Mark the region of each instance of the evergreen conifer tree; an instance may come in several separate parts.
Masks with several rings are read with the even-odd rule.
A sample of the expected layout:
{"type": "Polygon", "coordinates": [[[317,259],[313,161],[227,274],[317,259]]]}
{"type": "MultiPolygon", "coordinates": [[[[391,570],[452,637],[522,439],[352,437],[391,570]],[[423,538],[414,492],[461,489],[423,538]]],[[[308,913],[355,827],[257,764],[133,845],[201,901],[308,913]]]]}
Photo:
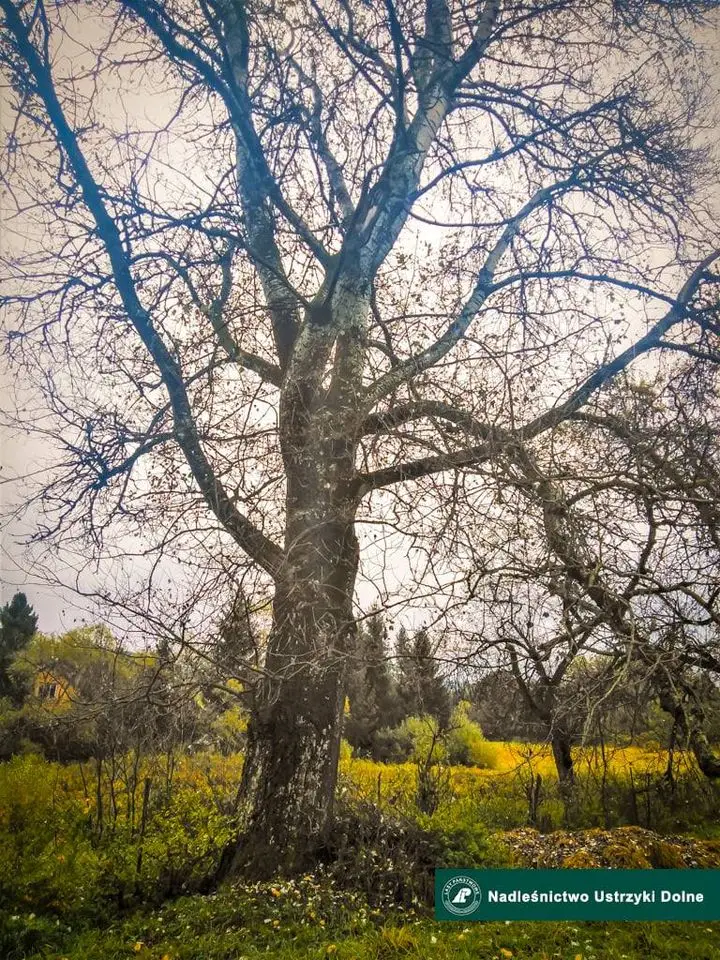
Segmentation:
{"type": "Polygon", "coordinates": [[[372,753],[376,734],[381,729],[393,725],[399,718],[398,703],[394,682],[387,661],[387,628],[380,612],[374,612],[358,632],[356,655],[348,680],[348,696],[350,703],[350,713],[345,726],[345,736],[352,745],[362,751],[372,753]]]}
{"type": "Polygon", "coordinates": [[[11,675],[10,668],[15,655],[26,646],[36,631],[38,618],[32,606],[28,603],[26,595],[22,592],[18,592],[0,610],[0,697],[9,697],[17,703],[22,700],[23,691],[19,688],[18,681],[11,675]]]}
{"type": "Polygon", "coordinates": [[[410,639],[403,627],[399,633],[398,640],[399,686],[399,694],[404,716],[428,715],[436,718],[441,728],[448,727],[451,709],[450,696],[441,676],[432,641],[427,629],[423,627],[410,639]]]}

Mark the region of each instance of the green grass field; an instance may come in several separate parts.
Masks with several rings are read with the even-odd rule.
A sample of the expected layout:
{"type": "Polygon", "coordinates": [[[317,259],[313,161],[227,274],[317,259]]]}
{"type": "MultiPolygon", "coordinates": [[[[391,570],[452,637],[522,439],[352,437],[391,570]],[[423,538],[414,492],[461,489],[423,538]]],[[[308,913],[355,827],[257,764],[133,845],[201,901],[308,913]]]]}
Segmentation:
{"type": "Polygon", "coordinates": [[[406,957],[436,958],[440,960],[579,960],[709,960],[720,957],[720,924],[642,923],[437,923],[410,910],[382,916],[351,895],[339,896],[321,886],[310,896],[306,889],[298,896],[288,894],[281,884],[244,889],[228,887],[213,895],[181,898],[154,911],[139,911],[103,928],[69,930],[27,913],[6,919],[3,960],[130,960],[257,960],[269,957],[285,960],[319,960],[328,956],[342,960],[387,960],[406,957]]]}
{"type": "MultiPolygon", "coordinates": [[[[179,759],[171,783],[160,790],[162,767],[146,762],[138,781],[154,777],[148,814],[140,830],[137,810],[132,818],[128,785],[121,776],[111,790],[102,782],[102,820],[89,766],[50,764],[35,756],[18,757],[0,767],[0,959],[5,960],[252,960],[256,958],[371,960],[411,957],[505,960],[707,960],[720,957],[720,923],[437,923],[430,918],[430,906],[404,893],[405,908],[378,892],[390,853],[358,843],[351,827],[348,833],[349,873],[333,875],[331,863],[312,875],[292,881],[226,886],[209,895],[188,894],[212,866],[230,829],[225,806],[240,773],[241,757],[204,754],[179,759]]],[[[549,781],[546,808],[554,818],[561,815],[553,790],[551,761],[546,751],[513,744],[490,744],[492,767],[449,769],[440,806],[432,816],[420,815],[414,806],[415,770],[412,764],[385,765],[344,757],[340,787],[366,814],[381,805],[386,819],[395,817],[432,835],[446,866],[495,866],[515,862],[510,831],[524,823],[524,776],[530,766],[549,781]]],[[[620,784],[662,770],[663,752],[626,747],[611,754],[611,773],[620,784]]],[[[592,830],[586,835],[613,852],[612,866],[636,866],[645,832],[625,828],[611,831],[592,830]]],[[[688,834],[713,836],[718,825],[702,813],[698,800],[716,788],[690,778],[678,797],[688,834]]],[[[580,754],[578,766],[590,806],[581,814],[591,822],[594,816],[595,755],[580,754]]],[[[653,866],[683,865],[665,861],[674,851],[654,839],[653,866]]],[[[715,865],[720,848],[716,841],[705,845],[710,859],[700,865],[715,865]]],[[[584,849],[565,865],[587,865],[584,849]]]]}

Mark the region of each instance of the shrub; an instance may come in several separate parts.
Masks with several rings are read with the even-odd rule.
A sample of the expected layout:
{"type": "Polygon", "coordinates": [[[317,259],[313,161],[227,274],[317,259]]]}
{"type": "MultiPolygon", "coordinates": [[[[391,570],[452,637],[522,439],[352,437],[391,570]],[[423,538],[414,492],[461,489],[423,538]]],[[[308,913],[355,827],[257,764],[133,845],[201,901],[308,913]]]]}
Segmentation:
{"type": "Polygon", "coordinates": [[[416,813],[413,817],[383,812],[373,801],[346,795],[339,801],[336,819],[323,854],[324,873],[339,888],[361,891],[371,905],[412,904],[432,905],[435,868],[497,866],[508,862],[504,851],[473,816],[472,806],[458,804],[431,816],[416,813]]]}
{"type": "Polygon", "coordinates": [[[6,902],[28,901],[38,906],[71,911],[79,909],[92,900],[101,868],[100,856],[92,845],[88,819],[76,773],[57,764],[48,763],[34,755],[16,757],[3,765],[0,780],[0,894],[6,902]]]}
{"type": "Polygon", "coordinates": [[[408,717],[400,726],[392,729],[384,728],[375,735],[373,754],[375,759],[387,763],[400,763],[408,760],[425,765],[443,763],[451,765],[495,769],[497,765],[498,745],[487,742],[480,726],[469,718],[467,702],[461,701],[454,710],[447,730],[440,729],[437,719],[428,715],[408,717]]]}
{"type": "Polygon", "coordinates": [[[497,763],[495,745],[486,741],[481,727],[470,719],[468,713],[470,704],[462,700],[456,707],[452,715],[449,729],[446,735],[446,761],[452,765],[473,766],[489,769],[494,769],[497,763]]]}
{"type": "Polygon", "coordinates": [[[233,834],[233,820],[221,812],[213,801],[209,785],[205,782],[198,785],[178,785],[168,803],[159,806],[151,816],[143,842],[128,843],[123,837],[117,845],[117,863],[124,857],[125,865],[122,871],[116,865],[106,877],[106,883],[114,883],[119,890],[139,894],[144,898],[159,899],[201,886],[214,867],[223,849],[233,834]],[[138,870],[138,853],[142,847],[141,870],[138,870]]]}
{"type": "Polygon", "coordinates": [[[215,744],[223,753],[228,754],[244,749],[247,738],[248,717],[246,711],[238,704],[233,704],[217,716],[210,724],[210,731],[215,744]]]}
{"type": "Polygon", "coordinates": [[[374,736],[373,758],[382,763],[403,763],[409,759],[413,751],[413,740],[409,732],[401,726],[394,728],[381,728],[374,736]]]}
{"type": "Polygon", "coordinates": [[[236,786],[239,764],[232,758],[205,756],[177,763],[170,783],[149,760],[139,773],[141,789],[129,794],[126,783],[117,777],[111,788],[106,780],[100,780],[104,818],[100,818],[94,784],[89,783],[79,765],[62,766],[33,755],[16,757],[0,766],[0,898],[6,904],[21,905],[29,903],[57,914],[98,913],[98,907],[113,908],[138,899],[155,899],[198,887],[212,870],[233,829],[233,819],[225,810],[227,797],[236,786]],[[151,787],[143,797],[142,783],[151,787]]]}
{"type": "Polygon", "coordinates": [[[470,805],[456,804],[428,818],[418,817],[419,825],[435,838],[440,852],[440,859],[435,866],[444,868],[487,867],[496,867],[507,866],[509,861],[506,848],[489,832],[484,824],[477,821],[474,810],[470,805]]]}
{"type": "Polygon", "coordinates": [[[371,801],[344,797],[338,806],[336,817],[325,848],[322,852],[323,872],[338,888],[362,891],[371,905],[385,907],[397,903],[408,905],[418,902],[430,902],[433,884],[433,872],[441,856],[441,848],[437,838],[409,818],[384,813],[371,801]]]}
{"type": "Polygon", "coordinates": [[[440,730],[437,718],[427,715],[420,716],[408,717],[401,725],[400,730],[403,735],[409,739],[412,745],[410,759],[417,763],[439,763],[446,760],[447,751],[444,732],[440,730]]]}

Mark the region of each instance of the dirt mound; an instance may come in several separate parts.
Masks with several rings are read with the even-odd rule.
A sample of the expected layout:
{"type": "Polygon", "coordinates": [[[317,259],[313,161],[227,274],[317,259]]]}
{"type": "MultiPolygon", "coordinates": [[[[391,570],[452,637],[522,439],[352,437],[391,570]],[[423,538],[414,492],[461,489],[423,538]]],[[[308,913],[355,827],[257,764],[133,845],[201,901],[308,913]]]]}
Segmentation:
{"type": "Polygon", "coordinates": [[[547,868],[720,868],[720,841],[712,840],[708,841],[679,836],[661,836],[649,830],[638,827],[620,827],[609,830],[557,831],[543,835],[533,828],[519,829],[503,834],[503,841],[510,849],[513,859],[519,866],[547,868]]]}

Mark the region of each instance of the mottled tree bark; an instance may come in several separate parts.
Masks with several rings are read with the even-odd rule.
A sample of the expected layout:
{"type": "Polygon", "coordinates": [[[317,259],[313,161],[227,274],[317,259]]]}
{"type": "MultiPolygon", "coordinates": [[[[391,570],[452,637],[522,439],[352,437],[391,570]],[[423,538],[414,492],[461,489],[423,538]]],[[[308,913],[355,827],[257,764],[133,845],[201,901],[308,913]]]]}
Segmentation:
{"type": "Polygon", "coordinates": [[[674,720],[682,744],[691,750],[702,774],[711,779],[720,778],[720,760],[715,753],[710,743],[705,730],[705,717],[701,702],[695,695],[691,681],[680,673],[671,679],[666,669],[660,667],[655,671],[654,682],[660,705],[674,720]]]}
{"type": "Polygon", "coordinates": [[[274,605],[274,624],[265,665],[267,674],[260,684],[248,732],[248,742],[241,791],[240,812],[247,815],[232,866],[257,875],[302,869],[322,842],[331,821],[338,762],[344,687],[344,653],[354,628],[352,616],[352,591],[357,561],[356,541],[350,524],[344,531],[336,529],[343,539],[337,550],[343,558],[333,577],[324,576],[320,565],[279,584],[274,605]]]}

